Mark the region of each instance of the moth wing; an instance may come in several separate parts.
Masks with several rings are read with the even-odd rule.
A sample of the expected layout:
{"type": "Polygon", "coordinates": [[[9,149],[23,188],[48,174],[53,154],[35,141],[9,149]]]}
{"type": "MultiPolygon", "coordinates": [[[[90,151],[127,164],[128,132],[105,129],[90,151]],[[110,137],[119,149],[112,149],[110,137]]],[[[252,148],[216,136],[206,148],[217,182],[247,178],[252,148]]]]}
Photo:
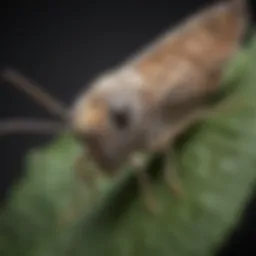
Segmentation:
{"type": "Polygon", "coordinates": [[[189,18],[174,30],[168,32],[134,60],[135,69],[143,76],[145,83],[145,91],[147,99],[152,103],[171,99],[175,102],[185,101],[192,97],[217,90],[223,68],[240,47],[248,22],[248,18],[247,5],[245,0],[230,0],[215,5],[199,12],[195,15],[189,18]]]}

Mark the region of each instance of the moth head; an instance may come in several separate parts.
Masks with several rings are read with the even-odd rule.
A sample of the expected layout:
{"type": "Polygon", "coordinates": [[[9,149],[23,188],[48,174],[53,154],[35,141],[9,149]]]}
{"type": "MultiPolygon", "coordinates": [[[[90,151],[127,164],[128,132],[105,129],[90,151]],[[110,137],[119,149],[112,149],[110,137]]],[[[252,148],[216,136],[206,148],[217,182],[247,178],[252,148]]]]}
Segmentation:
{"type": "Polygon", "coordinates": [[[94,81],[87,92],[81,95],[76,101],[72,110],[71,124],[74,132],[80,141],[84,142],[88,148],[96,162],[101,168],[109,173],[113,173],[128,156],[138,142],[138,134],[143,110],[140,98],[140,92],[141,82],[139,76],[130,70],[120,70],[106,73],[94,81]]]}

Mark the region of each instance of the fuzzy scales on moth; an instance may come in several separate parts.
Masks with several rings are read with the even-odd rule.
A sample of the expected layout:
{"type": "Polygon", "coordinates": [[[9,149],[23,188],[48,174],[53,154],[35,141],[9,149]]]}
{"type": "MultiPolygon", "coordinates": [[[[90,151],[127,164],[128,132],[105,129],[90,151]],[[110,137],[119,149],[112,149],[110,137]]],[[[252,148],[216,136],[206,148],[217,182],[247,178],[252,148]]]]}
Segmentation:
{"type": "Polygon", "coordinates": [[[71,116],[71,123],[74,131],[81,140],[85,142],[93,157],[102,169],[111,174],[124,163],[128,162],[132,163],[135,155],[139,152],[166,152],[177,135],[201,117],[205,109],[205,100],[208,95],[217,91],[224,66],[230,61],[240,46],[247,27],[248,17],[246,1],[240,0],[231,0],[221,2],[198,12],[175,28],[157,39],[153,44],[114,68],[106,72],[93,81],[89,89],[85,92],[80,94],[72,109],[71,116]]]}

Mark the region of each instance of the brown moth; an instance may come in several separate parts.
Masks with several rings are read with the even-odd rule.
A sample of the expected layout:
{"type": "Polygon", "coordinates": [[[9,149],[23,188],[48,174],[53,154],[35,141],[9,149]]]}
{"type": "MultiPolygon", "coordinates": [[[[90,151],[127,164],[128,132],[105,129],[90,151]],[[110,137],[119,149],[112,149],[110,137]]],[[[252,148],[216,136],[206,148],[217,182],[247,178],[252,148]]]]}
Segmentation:
{"type": "MultiPolygon", "coordinates": [[[[149,192],[149,184],[143,168],[146,160],[146,154],[158,152],[166,154],[175,138],[197,120],[204,117],[207,112],[206,103],[207,97],[218,90],[223,69],[228,62],[240,47],[248,21],[246,1],[242,0],[232,0],[230,1],[223,1],[200,11],[160,37],[148,47],[119,65],[98,77],[93,81],[89,90],[80,94],[71,111],[71,121],[72,129],[79,138],[85,142],[97,164],[108,174],[114,175],[123,164],[129,164],[135,167],[147,205],[152,209],[156,207],[155,202],[149,192]]],[[[171,188],[181,192],[181,187],[174,167],[166,155],[165,173],[167,182],[171,188]]]]}
{"type": "MultiPolygon", "coordinates": [[[[158,38],[150,45],[122,63],[118,67],[114,67],[98,77],[92,82],[89,89],[80,93],[69,112],[59,103],[55,101],[48,95],[15,72],[8,70],[4,72],[3,77],[25,91],[46,107],[54,114],[62,117],[82,144],[87,148],[94,161],[103,172],[108,175],[116,175],[123,165],[131,165],[136,172],[144,200],[150,210],[155,211],[158,207],[150,189],[150,183],[144,170],[145,164],[149,156],[155,153],[161,153],[165,154],[164,177],[171,190],[177,193],[182,193],[182,187],[177,172],[175,162],[175,156],[170,156],[170,150],[177,136],[197,121],[207,116],[209,110],[207,103],[208,96],[218,91],[223,69],[240,48],[248,23],[247,5],[245,0],[231,0],[218,3],[200,11],[158,38]]],[[[59,126],[49,123],[43,130],[55,131],[60,130],[59,126]]],[[[26,125],[20,122],[14,122],[17,129],[19,123],[21,130],[28,130],[26,125]]],[[[35,128],[39,131],[41,126],[31,123],[35,128]]],[[[10,131],[10,125],[4,131],[10,131]]],[[[83,156],[78,160],[85,160],[83,156]]]]}

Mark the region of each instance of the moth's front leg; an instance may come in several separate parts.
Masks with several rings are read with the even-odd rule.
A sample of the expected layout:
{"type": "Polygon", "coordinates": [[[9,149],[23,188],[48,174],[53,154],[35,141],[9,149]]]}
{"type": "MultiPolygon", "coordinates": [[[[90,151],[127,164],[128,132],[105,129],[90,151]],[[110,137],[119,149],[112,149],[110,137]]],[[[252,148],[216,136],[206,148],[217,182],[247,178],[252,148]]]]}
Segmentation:
{"type": "Polygon", "coordinates": [[[66,206],[60,214],[57,225],[60,229],[64,225],[70,225],[70,223],[73,223],[79,219],[83,213],[83,210],[84,206],[82,202],[84,202],[83,196],[81,192],[79,184],[81,182],[84,186],[84,182],[89,186],[90,186],[93,192],[94,196],[98,193],[98,191],[95,185],[96,177],[97,173],[95,171],[90,165],[91,161],[86,153],[87,152],[84,152],[76,158],[74,164],[74,173],[75,177],[79,183],[77,183],[73,190],[71,192],[71,198],[68,202],[66,206]]]}
{"type": "Polygon", "coordinates": [[[135,153],[131,158],[131,164],[135,171],[136,177],[138,181],[139,185],[139,187],[143,202],[144,202],[146,207],[150,212],[154,214],[158,214],[160,212],[160,208],[158,203],[154,195],[152,187],[152,183],[151,183],[148,175],[145,168],[147,163],[148,163],[149,157],[148,155],[141,153],[135,153]]]}
{"type": "Polygon", "coordinates": [[[173,147],[170,148],[172,149],[167,149],[164,153],[164,169],[163,171],[164,179],[171,192],[174,193],[175,196],[181,196],[184,194],[181,179],[179,175],[179,164],[175,151],[173,147]]]}
{"type": "Polygon", "coordinates": [[[94,165],[92,160],[89,156],[87,152],[83,152],[82,154],[78,156],[75,162],[75,173],[77,177],[81,180],[85,182],[89,185],[91,185],[93,186],[99,174],[99,172],[95,166],[94,165]]]}
{"type": "Polygon", "coordinates": [[[154,141],[151,145],[151,149],[155,152],[159,152],[164,154],[164,158],[163,175],[165,181],[170,190],[175,196],[179,196],[183,194],[183,192],[182,183],[178,173],[179,171],[179,163],[174,149],[171,145],[171,149],[170,146],[172,137],[172,133],[169,131],[165,132],[167,133],[162,133],[158,138],[154,139],[154,141]]]}

